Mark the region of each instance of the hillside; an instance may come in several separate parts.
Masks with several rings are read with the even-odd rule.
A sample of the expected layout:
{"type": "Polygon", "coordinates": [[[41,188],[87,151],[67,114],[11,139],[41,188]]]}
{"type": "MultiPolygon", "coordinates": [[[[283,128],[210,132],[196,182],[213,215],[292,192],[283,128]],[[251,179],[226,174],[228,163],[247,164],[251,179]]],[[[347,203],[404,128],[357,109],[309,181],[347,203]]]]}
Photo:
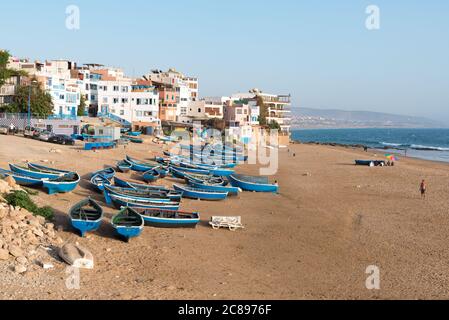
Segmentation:
{"type": "Polygon", "coordinates": [[[385,127],[408,128],[425,128],[448,127],[448,125],[437,121],[425,118],[384,113],[364,111],[348,111],[332,109],[293,108],[292,109],[292,128],[364,128],[375,127],[380,128],[385,127]]]}

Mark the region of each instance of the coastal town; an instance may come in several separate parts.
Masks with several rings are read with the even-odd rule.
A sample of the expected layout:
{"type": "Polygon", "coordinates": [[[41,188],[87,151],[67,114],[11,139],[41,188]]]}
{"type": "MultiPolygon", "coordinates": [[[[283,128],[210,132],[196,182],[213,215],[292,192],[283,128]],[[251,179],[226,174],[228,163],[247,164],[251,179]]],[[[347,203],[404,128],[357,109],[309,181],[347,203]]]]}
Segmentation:
{"type": "MultiPolygon", "coordinates": [[[[89,118],[98,118],[111,125],[127,126],[131,131],[139,131],[152,135],[159,132],[171,132],[177,128],[190,128],[194,122],[221,130],[227,129],[234,138],[243,143],[248,143],[254,135],[261,127],[278,129],[279,133],[279,145],[288,145],[290,137],[291,105],[291,96],[286,94],[269,94],[257,89],[218,97],[201,97],[200,92],[200,81],[197,77],[185,75],[174,69],[163,71],[155,69],[138,78],[131,78],[118,68],[108,67],[95,63],[80,64],[67,60],[48,60],[40,62],[8,55],[7,64],[3,67],[11,71],[11,76],[5,80],[0,89],[0,125],[9,126],[14,117],[10,115],[6,118],[7,106],[17,102],[17,91],[24,87],[31,92],[33,87],[37,87],[51,96],[51,114],[37,114],[34,110],[34,99],[30,99],[30,111],[31,123],[37,115],[40,126],[57,134],[82,134],[81,119],[89,122],[89,118]]],[[[22,108],[26,109],[28,102],[25,96],[22,108]]],[[[24,127],[23,122],[12,123],[17,127],[24,127]]]]}

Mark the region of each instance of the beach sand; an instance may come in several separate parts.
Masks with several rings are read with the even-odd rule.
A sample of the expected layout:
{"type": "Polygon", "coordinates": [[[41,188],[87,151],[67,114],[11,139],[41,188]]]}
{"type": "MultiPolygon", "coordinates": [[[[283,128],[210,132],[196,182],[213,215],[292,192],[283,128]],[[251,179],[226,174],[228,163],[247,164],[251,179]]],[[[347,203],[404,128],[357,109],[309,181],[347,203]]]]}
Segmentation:
{"type": "MultiPolygon", "coordinates": [[[[36,267],[22,276],[9,271],[7,262],[0,265],[0,299],[412,299],[449,298],[449,235],[449,164],[401,158],[395,167],[358,167],[353,165],[355,159],[372,159],[376,152],[371,150],[367,153],[350,148],[295,144],[288,149],[280,149],[280,171],[271,179],[279,181],[280,194],[245,193],[224,202],[183,201],[181,210],[201,212],[202,223],[195,229],[181,230],[146,228],[141,236],[127,244],[115,238],[112,227],[106,221],[99,231],[83,239],[78,237],[71,228],[67,216],[68,209],[79,200],[90,195],[102,202],[102,196],[91,191],[84,180],[72,194],[48,195],[42,192],[32,197],[41,205],[50,205],[56,211],[56,225],[62,228],[58,235],[66,241],[77,241],[91,250],[95,258],[95,270],[81,270],[79,290],[69,290],[66,286],[66,264],[53,260],[56,269],[46,270],[36,267]],[[224,229],[215,232],[207,224],[212,215],[240,215],[246,228],[235,232],[224,229]],[[364,284],[368,276],[365,271],[372,264],[380,269],[380,290],[368,290],[364,284]],[[427,179],[428,195],[427,200],[421,200],[418,188],[422,179],[427,179]]],[[[6,168],[10,162],[50,160],[49,166],[78,171],[83,178],[106,165],[112,166],[127,154],[142,159],[161,154],[162,146],[147,143],[97,152],[82,151],[81,144],[74,147],[53,145],[20,137],[0,136],[0,167],[6,168]],[[52,153],[50,149],[59,149],[62,153],[52,153]]],[[[237,168],[239,173],[258,174],[258,166],[244,165],[237,168]]],[[[116,210],[105,206],[107,221],[116,210]]],[[[169,185],[178,180],[168,178],[157,183],[169,185]]],[[[134,174],[118,174],[126,179],[139,178],[134,174]]],[[[376,158],[383,159],[379,151],[376,158]]]]}

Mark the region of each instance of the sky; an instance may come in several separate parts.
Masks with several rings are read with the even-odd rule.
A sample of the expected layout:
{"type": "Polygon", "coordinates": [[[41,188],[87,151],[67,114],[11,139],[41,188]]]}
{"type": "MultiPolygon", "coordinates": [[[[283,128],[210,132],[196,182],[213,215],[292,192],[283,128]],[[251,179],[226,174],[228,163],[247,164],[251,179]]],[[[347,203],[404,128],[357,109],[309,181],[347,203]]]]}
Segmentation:
{"type": "Polygon", "coordinates": [[[301,107],[376,111],[428,117],[449,123],[449,0],[382,0],[312,1],[290,0],[173,0],[169,1],[137,0],[118,1],[104,0],[44,0],[36,1],[16,0],[12,1],[0,0],[0,48],[7,49],[15,56],[41,60],[62,58],[84,63],[96,63],[123,68],[128,75],[138,77],[156,68],[164,70],[173,67],[187,75],[200,77],[200,96],[224,96],[257,88],[265,92],[279,94],[292,94],[293,107],[301,107]],[[66,28],[66,8],[75,4],[80,10],[80,27],[77,31],[66,28]],[[380,30],[367,30],[365,23],[369,15],[365,9],[370,5],[376,5],[380,10],[380,30]]]}

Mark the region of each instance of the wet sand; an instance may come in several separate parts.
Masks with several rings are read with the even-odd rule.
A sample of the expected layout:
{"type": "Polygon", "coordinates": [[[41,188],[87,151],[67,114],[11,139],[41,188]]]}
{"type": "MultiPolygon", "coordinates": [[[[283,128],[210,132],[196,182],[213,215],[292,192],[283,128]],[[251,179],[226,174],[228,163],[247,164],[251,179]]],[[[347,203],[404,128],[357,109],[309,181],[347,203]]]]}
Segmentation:
{"type": "MultiPolygon", "coordinates": [[[[448,224],[449,218],[449,164],[401,158],[395,167],[356,167],[353,160],[375,158],[374,151],[366,152],[349,148],[309,145],[293,145],[288,149],[279,150],[280,169],[272,179],[280,183],[280,195],[245,193],[222,202],[183,200],[181,210],[201,212],[202,222],[195,230],[179,230],[146,228],[141,236],[127,244],[116,238],[109,224],[105,222],[99,231],[81,240],[70,227],[66,213],[74,203],[89,195],[102,202],[102,196],[93,192],[84,180],[73,193],[50,196],[41,191],[34,199],[41,205],[50,205],[56,211],[56,226],[60,226],[59,236],[65,240],[77,241],[90,249],[95,257],[95,270],[81,270],[80,290],[66,289],[65,264],[55,261],[55,270],[41,270],[38,266],[23,276],[7,270],[6,262],[0,265],[2,271],[0,299],[396,299],[412,299],[449,298],[449,276],[448,224]],[[207,224],[212,215],[240,215],[246,229],[235,232],[211,229],[207,224]],[[380,270],[380,290],[366,290],[366,267],[376,265],[380,270]],[[428,199],[421,200],[418,189],[421,179],[426,179],[428,184],[428,199]]],[[[76,147],[54,145],[20,137],[0,136],[0,167],[6,168],[9,162],[50,160],[49,166],[78,171],[86,179],[91,172],[114,164],[127,154],[140,159],[161,155],[162,146],[147,143],[97,152],[82,151],[80,143],[76,147]],[[59,149],[62,153],[51,153],[50,149],[59,149]]],[[[238,173],[258,174],[258,165],[242,165],[237,168],[238,173]]],[[[135,174],[119,174],[123,178],[139,181],[135,174]]],[[[167,178],[156,183],[170,185],[178,180],[167,178]]],[[[105,205],[107,221],[115,211],[105,205]]]]}

